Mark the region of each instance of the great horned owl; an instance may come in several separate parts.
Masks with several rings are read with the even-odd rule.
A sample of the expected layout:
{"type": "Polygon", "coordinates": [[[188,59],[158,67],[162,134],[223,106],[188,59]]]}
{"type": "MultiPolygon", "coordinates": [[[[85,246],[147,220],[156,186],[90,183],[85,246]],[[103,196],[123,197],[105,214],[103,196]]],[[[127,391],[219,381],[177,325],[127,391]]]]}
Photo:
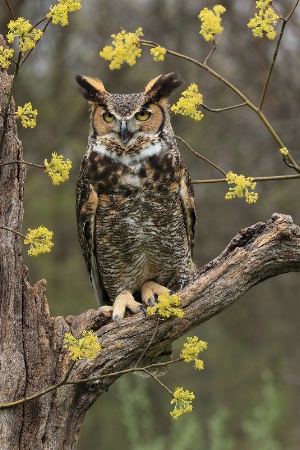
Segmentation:
{"type": "Polygon", "coordinates": [[[79,238],[91,283],[100,306],[111,305],[113,320],[118,323],[123,317],[127,308],[135,314],[146,306],[154,304],[157,295],[180,289],[193,278],[196,269],[192,260],[192,254],[195,220],[196,221],[193,193],[190,177],[179,153],[170,120],[168,97],[182,82],[178,74],[171,73],[159,76],[149,82],[143,93],[125,94],[111,94],[106,91],[102,81],[85,76],[77,76],[77,81],[83,90],[83,94],[91,106],[91,119],[87,150],[83,158],[77,182],[76,204],[79,238]]]}

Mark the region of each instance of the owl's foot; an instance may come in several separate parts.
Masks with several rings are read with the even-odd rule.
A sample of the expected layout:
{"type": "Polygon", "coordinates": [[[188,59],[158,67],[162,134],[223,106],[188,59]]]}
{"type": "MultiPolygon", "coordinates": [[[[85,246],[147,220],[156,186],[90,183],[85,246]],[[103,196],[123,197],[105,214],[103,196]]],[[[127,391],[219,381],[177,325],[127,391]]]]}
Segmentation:
{"type": "Polygon", "coordinates": [[[142,301],[145,305],[150,306],[154,306],[155,302],[155,296],[158,296],[164,294],[171,294],[172,292],[171,290],[155,282],[151,281],[146,281],[143,285],[141,289],[141,293],[142,301]]]}
{"type": "Polygon", "coordinates": [[[126,308],[127,308],[134,313],[137,313],[141,311],[141,310],[144,311],[144,307],[140,303],[135,300],[131,292],[129,291],[124,291],[116,297],[116,298],[113,305],[113,311],[112,318],[119,326],[119,321],[124,317],[126,308]]]}

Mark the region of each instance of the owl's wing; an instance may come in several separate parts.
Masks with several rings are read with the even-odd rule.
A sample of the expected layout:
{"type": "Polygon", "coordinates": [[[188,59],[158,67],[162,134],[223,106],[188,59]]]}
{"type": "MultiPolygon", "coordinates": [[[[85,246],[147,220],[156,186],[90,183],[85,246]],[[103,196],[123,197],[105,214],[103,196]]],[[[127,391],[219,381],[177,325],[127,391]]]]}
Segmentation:
{"type": "Polygon", "coordinates": [[[84,167],[84,160],[79,173],[76,188],[76,205],[77,221],[79,241],[84,258],[88,271],[90,282],[93,288],[95,295],[100,306],[110,304],[108,295],[103,286],[100,273],[98,268],[97,261],[95,235],[95,230],[96,212],[98,204],[98,197],[93,185],[88,182],[85,176],[84,167]]]}
{"type": "Polygon", "coordinates": [[[183,212],[185,224],[186,231],[188,240],[191,250],[191,254],[193,254],[194,239],[196,220],[196,216],[194,196],[194,192],[191,180],[188,172],[186,168],[184,168],[182,178],[180,184],[180,188],[179,193],[183,212]]]}

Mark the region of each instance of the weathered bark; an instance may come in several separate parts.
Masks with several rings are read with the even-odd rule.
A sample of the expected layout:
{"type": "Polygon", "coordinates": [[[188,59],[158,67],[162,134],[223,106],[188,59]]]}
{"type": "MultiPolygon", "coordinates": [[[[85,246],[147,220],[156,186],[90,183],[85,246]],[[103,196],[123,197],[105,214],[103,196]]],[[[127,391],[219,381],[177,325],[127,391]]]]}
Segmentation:
{"type": "MultiPolygon", "coordinates": [[[[156,317],[145,318],[142,313],[122,320],[120,329],[108,316],[100,315],[98,311],[90,310],[78,316],[51,318],[45,294],[47,284],[43,279],[31,288],[27,268],[23,266],[22,257],[21,239],[13,233],[0,229],[0,403],[3,404],[29,396],[62,380],[68,368],[69,359],[62,347],[63,337],[67,331],[77,336],[85,327],[96,331],[103,349],[95,361],[78,361],[71,374],[72,380],[108,374],[127,368],[136,362],[153,336],[156,325],[156,317]]],[[[267,223],[259,223],[241,231],[230,243],[221,255],[203,268],[196,281],[180,293],[185,319],[168,319],[160,323],[148,353],[154,353],[200,323],[209,319],[231,305],[253,286],[266,279],[285,272],[300,271],[300,231],[289,216],[274,214],[267,223]]],[[[86,411],[91,405],[115,380],[117,376],[109,376],[97,382],[64,386],[41,397],[13,408],[0,410],[0,450],[35,449],[75,449],[79,437],[80,427],[86,411]]],[[[23,213],[24,167],[18,163],[0,167],[0,224],[21,232],[23,213]]],[[[22,159],[22,150],[13,116],[10,116],[0,163],[22,159]]],[[[0,73],[0,98],[3,109],[11,81],[6,73],[0,73]]],[[[12,103],[10,113],[15,108],[12,103]]]]}

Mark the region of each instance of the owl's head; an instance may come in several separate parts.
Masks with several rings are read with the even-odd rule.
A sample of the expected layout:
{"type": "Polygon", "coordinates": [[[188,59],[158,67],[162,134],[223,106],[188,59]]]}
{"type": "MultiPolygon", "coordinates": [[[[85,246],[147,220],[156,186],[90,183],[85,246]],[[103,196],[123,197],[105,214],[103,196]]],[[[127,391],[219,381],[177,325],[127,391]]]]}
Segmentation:
{"type": "Polygon", "coordinates": [[[111,136],[109,137],[115,139],[123,146],[130,145],[131,141],[144,134],[151,135],[157,135],[164,129],[170,126],[170,114],[167,100],[170,95],[183,81],[177,73],[169,73],[157,77],[149,82],[142,93],[124,94],[112,94],[107,92],[101,80],[85,76],[77,76],[76,79],[83,91],[84,96],[92,106],[92,124],[94,133],[99,136],[111,136]]]}

